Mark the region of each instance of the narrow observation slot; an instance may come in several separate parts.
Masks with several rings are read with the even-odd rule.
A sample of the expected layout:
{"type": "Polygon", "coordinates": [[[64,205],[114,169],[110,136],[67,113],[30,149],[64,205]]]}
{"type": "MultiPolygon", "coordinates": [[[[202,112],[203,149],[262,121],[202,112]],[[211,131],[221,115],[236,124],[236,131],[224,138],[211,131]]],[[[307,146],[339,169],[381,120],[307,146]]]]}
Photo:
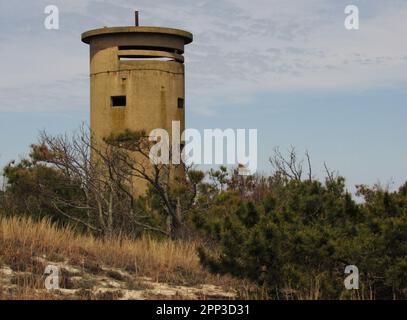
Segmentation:
{"type": "Polygon", "coordinates": [[[120,51],[125,50],[144,50],[159,51],[163,51],[171,53],[183,54],[184,53],[183,50],[179,50],[174,48],[163,47],[157,46],[151,46],[133,45],[125,45],[121,46],[118,46],[118,50],[120,51]]]}
{"type": "Polygon", "coordinates": [[[135,48],[131,46],[118,46],[118,56],[119,60],[148,60],[171,61],[176,61],[184,64],[184,59],[183,55],[175,52],[177,50],[167,51],[162,51],[155,49],[151,50],[151,48],[143,49],[139,47],[135,48]]]}
{"type": "Polygon", "coordinates": [[[175,59],[168,58],[152,57],[146,57],[134,56],[128,55],[130,56],[119,56],[119,60],[122,61],[128,61],[141,60],[145,60],[162,61],[166,62],[169,61],[175,61],[175,59]]]}
{"type": "Polygon", "coordinates": [[[178,98],[178,108],[183,109],[184,107],[184,105],[185,103],[183,98],[178,98]]]}
{"type": "Polygon", "coordinates": [[[125,107],[126,105],[126,96],[111,96],[111,106],[114,107],[125,107]]]}

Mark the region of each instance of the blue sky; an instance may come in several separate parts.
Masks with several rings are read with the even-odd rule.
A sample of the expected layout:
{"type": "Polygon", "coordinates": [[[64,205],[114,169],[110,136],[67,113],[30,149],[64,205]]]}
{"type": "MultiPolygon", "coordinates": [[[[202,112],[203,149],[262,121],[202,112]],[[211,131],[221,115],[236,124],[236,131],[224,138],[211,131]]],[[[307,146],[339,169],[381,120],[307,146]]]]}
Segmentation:
{"type": "Polygon", "coordinates": [[[171,1],[100,1],[96,0],[34,1],[25,0],[16,2],[0,0],[0,64],[3,75],[0,80],[0,165],[24,155],[30,143],[35,142],[39,130],[45,129],[53,133],[69,132],[79,127],[81,121],[88,121],[89,104],[88,47],[80,41],[80,33],[92,28],[133,24],[133,10],[141,10],[141,24],[182,28],[194,33],[194,42],[186,49],[187,93],[187,126],[197,128],[258,128],[259,171],[270,172],[268,159],[276,145],[284,150],[294,145],[300,153],[308,150],[311,155],[317,175],[321,175],[324,161],[347,178],[349,187],[357,183],[373,184],[379,181],[394,187],[407,180],[407,145],[405,141],[407,134],[407,43],[405,39],[407,28],[407,1],[278,0],[194,1],[179,0],[171,1]],[[349,4],[358,5],[360,12],[360,30],[350,32],[344,28],[344,7],[349,4]],[[56,4],[60,10],[60,30],[46,30],[43,25],[45,17],[44,8],[50,4],[56,4]]]}

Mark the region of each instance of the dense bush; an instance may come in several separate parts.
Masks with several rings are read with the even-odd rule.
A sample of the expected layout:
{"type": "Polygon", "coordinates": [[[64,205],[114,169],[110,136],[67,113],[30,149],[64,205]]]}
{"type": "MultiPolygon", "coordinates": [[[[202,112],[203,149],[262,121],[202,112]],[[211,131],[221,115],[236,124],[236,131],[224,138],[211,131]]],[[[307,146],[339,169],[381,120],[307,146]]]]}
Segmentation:
{"type": "MultiPolygon", "coordinates": [[[[60,221],[64,221],[64,218],[57,214],[51,205],[49,200],[40,189],[45,185],[55,190],[59,189],[59,192],[63,193],[66,198],[70,197],[68,190],[60,189],[63,183],[63,178],[59,171],[26,159],[16,164],[12,162],[4,168],[4,176],[6,179],[6,187],[3,193],[2,205],[4,209],[4,214],[11,215],[23,215],[38,219],[49,217],[55,222],[60,221]]],[[[69,192],[73,193],[73,187],[69,192]]]]}
{"type": "MultiPolygon", "coordinates": [[[[195,211],[194,220],[197,226],[217,244],[215,252],[200,247],[199,253],[202,263],[215,273],[224,274],[228,273],[237,277],[250,279],[264,286],[271,298],[324,298],[328,299],[349,298],[380,299],[407,298],[407,184],[395,192],[389,192],[379,187],[370,188],[358,186],[359,193],[364,199],[363,203],[356,203],[345,189],[344,179],[330,175],[324,183],[310,179],[304,180],[287,176],[280,171],[270,178],[259,177],[239,178],[236,174],[228,178],[222,177],[228,186],[219,192],[211,194],[213,207],[206,211],[195,211]],[[347,265],[357,265],[360,273],[360,290],[356,292],[346,291],[343,283],[345,278],[344,270],[347,265]]],[[[222,170],[215,175],[222,175],[222,170]]]]}

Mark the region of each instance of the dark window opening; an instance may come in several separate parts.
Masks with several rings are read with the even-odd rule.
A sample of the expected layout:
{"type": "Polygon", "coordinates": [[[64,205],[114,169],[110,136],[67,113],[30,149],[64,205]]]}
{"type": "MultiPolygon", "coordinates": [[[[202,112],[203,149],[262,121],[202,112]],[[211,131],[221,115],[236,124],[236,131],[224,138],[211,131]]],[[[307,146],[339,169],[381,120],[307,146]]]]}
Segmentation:
{"type": "Polygon", "coordinates": [[[125,107],[126,105],[126,96],[112,96],[111,99],[111,106],[114,107],[125,107]]]}
{"type": "Polygon", "coordinates": [[[178,108],[182,108],[180,109],[184,108],[184,99],[182,98],[178,98],[178,108]]]}

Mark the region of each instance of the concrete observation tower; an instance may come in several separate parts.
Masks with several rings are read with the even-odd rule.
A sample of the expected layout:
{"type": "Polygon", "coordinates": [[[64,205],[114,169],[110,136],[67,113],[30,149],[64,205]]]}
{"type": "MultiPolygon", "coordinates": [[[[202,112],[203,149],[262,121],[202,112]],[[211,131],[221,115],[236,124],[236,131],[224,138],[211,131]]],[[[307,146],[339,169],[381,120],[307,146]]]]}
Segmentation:
{"type": "Polygon", "coordinates": [[[158,128],[166,129],[171,135],[172,121],[179,121],[181,132],[185,129],[185,89],[184,46],[192,42],[193,38],[191,33],[181,30],[169,28],[140,26],[138,22],[138,12],[136,12],[136,26],[116,27],[106,27],[88,31],[82,34],[82,41],[90,46],[90,125],[96,141],[101,141],[105,137],[128,129],[133,131],[144,130],[148,133],[152,130],[158,128]]]}

